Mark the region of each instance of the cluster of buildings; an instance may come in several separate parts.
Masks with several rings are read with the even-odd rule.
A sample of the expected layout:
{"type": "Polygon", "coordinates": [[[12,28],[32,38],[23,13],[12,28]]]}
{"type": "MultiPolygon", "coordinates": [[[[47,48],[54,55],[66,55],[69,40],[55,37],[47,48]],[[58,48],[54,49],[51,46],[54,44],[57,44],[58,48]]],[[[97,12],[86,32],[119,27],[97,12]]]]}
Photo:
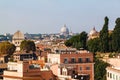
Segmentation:
{"type": "MultiPolygon", "coordinates": [[[[64,39],[68,39],[77,34],[79,33],[74,33],[70,30],[68,28],[65,24],[60,30],[60,32],[59,33],[47,34],[33,34],[25,33],[24,36],[25,39],[36,40],[44,40],[42,39],[47,40],[51,40],[64,39]]],[[[13,40],[13,36],[14,35],[7,33],[3,35],[0,34],[0,42],[3,41],[12,41],[13,40]]],[[[99,33],[95,28],[94,26],[93,28],[88,34],[88,39],[92,39],[98,37],[99,37],[99,33]]],[[[110,30],[109,32],[111,32],[110,30]]]]}
{"type": "Polygon", "coordinates": [[[52,74],[54,73],[46,67],[44,57],[43,59],[40,55],[40,53],[39,51],[37,56],[37,51],[35,52],[28,52],[30,53],[22,52],[20,50],[20,45],[23,40],[25,40],[25,36],[24,35],[21,31],[16,31],[18,32],[15,32],[12,38],[12,42],[10,43],[13,43],[16,47],[16,49],[12,56],[13,56],[12,61],[9,60],[9,56],[8,58],[7,55],[0,56],[0,60],[1,64],[0,65],[1,77],[3,77],[3,80],[57,80],[57,79],[56,75],[52,74]],[[45,75],[50,75],[48,76],[43,76],[45,75]]]}
{"type": "Polygon", "coordinates": [[[65,78],[68,79],[84,80],[94,80],[94,65],[93,58],[93,54],[85,50],[83,50],[81,51],[67,52],[67,51],[60,53],[58,53],[48,54],[48,62],[52,71],[54,72],[54,74],[58,76],[60,80],[64,80],[65,78]]]}
{"type": "MultiPolygon", "coordinates": [[[[60,32],[58,33],[44,34],[38,33],[40,34],[33,34],[25,33],[24,36],[25,39],[40,40],[45,39],[55,40],[58,39],[68,39],[72,36],[76,34],[74,33],[68,29],[66,25],[64,25],[60,30],[60,32]]],[[[2,34],[4,35],[0,34],[0,42],[3,41],[12,41],[12,36],[14,35],[7,33],[6,34],[2,34]]]]}
{"type": "MultiPolygon", "coordinates": [[[[63,38],[55,38],[55,35],[53,38],[55,39],[50,39],[50,37],[44,37],[44,39],[33,39],[27,38],[25,37],[27,36],[20,31],[16,31],[12,37],[12,41],[11,42],[16,46],[16,50],[13,54],[13,58],[12,62],[7,55],[0,56],[0,63],[1,61],[0,67],[1,77],[3,77],[3,80],[94,80],[94,67],[93,54],[90,52],[86,50],[79,50],[79,51],[74,48],[67,47],[64,45],[65,39],[63,38]],[[22,52],[20,50],[20,45],[23,40],[28,40],[26,39],[33,40],[35,43],[36,47],[36,51],[34,52],[28,52],[30,53],[22,52]]],[[[64,36],[66,38],[71,35],[72,36],[73,34],[69,32],[68,28],[64,25],[61,30],[60,36],[64,36]]]]}
{"type": "MultiPolygon", "coordinates": [[[[0,78],[3,78],[3,80],[94,80],[94,64],[93,53],[83,49],[81,50],[76,50],[75,48],[67,47],[66,47],[64,43],[66,39],[67,39],[74,35],[72,32],[71,33],[65,24],[61,29],[59,34],[43,34],[38,35],[28,34],[29,33],[24,34],[20,31],[15,32],[14,35],[10,36],[12,37],[11,43],[13,43],[16,47],[16,51],[14,52],[12,62],[11,62],[9,57],[6,55],[1,55],[0,58],[0,72],[1,76],[0,78]],[[33,40],[36,46],[36,51],[34,52],[28,52],[30,53],[22,52],[20,50],[20,45],[23,40],[33,40]]],[[[116,63],[119,63],[119,58],[115,59],[109,59],[105,60],[113,66],[109,67],[106,68],[107,72],[106,77],[107,75],[107,80],[119,80],[120,78],[120,65],[116,63]]],[[[94,28],[93,28],[88,35],[88,39],[92,39],[98,37],[99,37],[99,32],[94,28]]]]}

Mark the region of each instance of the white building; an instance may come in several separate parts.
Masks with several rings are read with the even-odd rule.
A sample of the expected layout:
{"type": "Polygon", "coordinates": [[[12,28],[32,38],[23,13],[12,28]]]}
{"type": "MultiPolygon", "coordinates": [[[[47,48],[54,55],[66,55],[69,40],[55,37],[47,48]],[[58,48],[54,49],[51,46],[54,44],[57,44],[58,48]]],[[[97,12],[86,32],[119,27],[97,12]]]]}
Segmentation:
{"type": "Polygon", "coordinates": [[[115,67],[108,67],[106,68],[107,72],[107,76],[106,74],[107,77],[107,80],[120,80],[120,69],[119,69],[115,67]]]}
{"type": "Polygon", "coordinates": [[[48,54],[47,58],[48,56],[48,61],[46,62],[53,64],[60,64],[60,54],[48,54]],[[53,57],[54,55],[54,59],[53,57]]]}
{"type": "Polygon", "coordinates": [[[31,64],[27,61],[22,61],[18,62],[8,62],[7,66],[8,64],[8,69],[4,71],[3,76],[3,80],[21,80],[26,79],[27,80],[31,79],[33,80],[36,78],[40,79],[40,66],[36,64],[35,66],[35,64],[31,64]],[[33,79],[31,78],[35,78],[33,79]]]}
{"type": "Polygon", "coordinates": [[[107,64],[108,62],[111,66],[106,68],[107,72],[106,76],[107,78],[107,80],[120,80],[120,61],[119,63],[120,59],[118,58],[111,58],[107,60],[107,64]]]}

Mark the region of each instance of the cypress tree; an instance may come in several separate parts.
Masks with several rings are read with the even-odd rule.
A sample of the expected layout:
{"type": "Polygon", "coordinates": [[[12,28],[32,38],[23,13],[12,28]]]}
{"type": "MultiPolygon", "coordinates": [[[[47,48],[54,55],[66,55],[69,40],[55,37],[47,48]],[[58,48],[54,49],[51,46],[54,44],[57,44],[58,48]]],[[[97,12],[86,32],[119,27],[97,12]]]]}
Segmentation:
{"type": "Polygon", "coordinates": [[[117,18],[115,22],[116,24],[114,30],[112,34],[112,45],[113,51],[118,52],[120,52],[120,18],[117,18]]]}
{"type": "Polygon", "coordinates": [[[105,17],[104,21],[105,21],[104,25],[101,31],[100,32],[100,50],[101,52],[105,52],[109,51],[109,38],[108,27],[109,21],[108,17],[105,17]]]}
{"type": "Polygon", "coordinates": [[[86,49],[87,47],[86,48],[87,38],[87,33],[84,31],[80,33],[80,43],[79,44],[80,48],[82,48],[86,49]]]}

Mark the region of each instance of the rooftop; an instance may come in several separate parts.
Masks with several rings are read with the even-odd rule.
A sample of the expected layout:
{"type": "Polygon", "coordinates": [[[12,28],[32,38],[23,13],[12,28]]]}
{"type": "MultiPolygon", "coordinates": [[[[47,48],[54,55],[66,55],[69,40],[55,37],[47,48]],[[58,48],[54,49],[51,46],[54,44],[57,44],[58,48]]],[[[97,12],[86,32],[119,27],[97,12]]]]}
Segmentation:
{"type": "Polygon", "coordinates": [[[120,73],[120,69],[118,69],[114,67],[108,67],[105,69],[112,71],[120,73]]]}

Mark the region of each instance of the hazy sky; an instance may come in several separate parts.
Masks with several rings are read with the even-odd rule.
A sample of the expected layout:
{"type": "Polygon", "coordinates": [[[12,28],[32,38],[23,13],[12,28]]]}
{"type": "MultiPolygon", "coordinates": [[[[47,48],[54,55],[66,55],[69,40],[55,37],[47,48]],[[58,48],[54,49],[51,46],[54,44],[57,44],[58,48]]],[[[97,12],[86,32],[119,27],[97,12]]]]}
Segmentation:
{"type": "Polygon", "coordinates": [[[0,0],[0,34],[7,33],[13,33],[17,31],[18,30],[20,30],[25,33],[27,32],[30,33],[59,33],[61,28],[64,24],[66,24],[68,28],[72,30],[72,32],[79,32],[84,31],[88,32],[95,26],[98,31],[103,27],[104,21],[104,17],[107,16],[109,17],[110,21],[109,28],[112,29],[114,28],[116,18],[120,17],[120,0],[0,0]]]}

